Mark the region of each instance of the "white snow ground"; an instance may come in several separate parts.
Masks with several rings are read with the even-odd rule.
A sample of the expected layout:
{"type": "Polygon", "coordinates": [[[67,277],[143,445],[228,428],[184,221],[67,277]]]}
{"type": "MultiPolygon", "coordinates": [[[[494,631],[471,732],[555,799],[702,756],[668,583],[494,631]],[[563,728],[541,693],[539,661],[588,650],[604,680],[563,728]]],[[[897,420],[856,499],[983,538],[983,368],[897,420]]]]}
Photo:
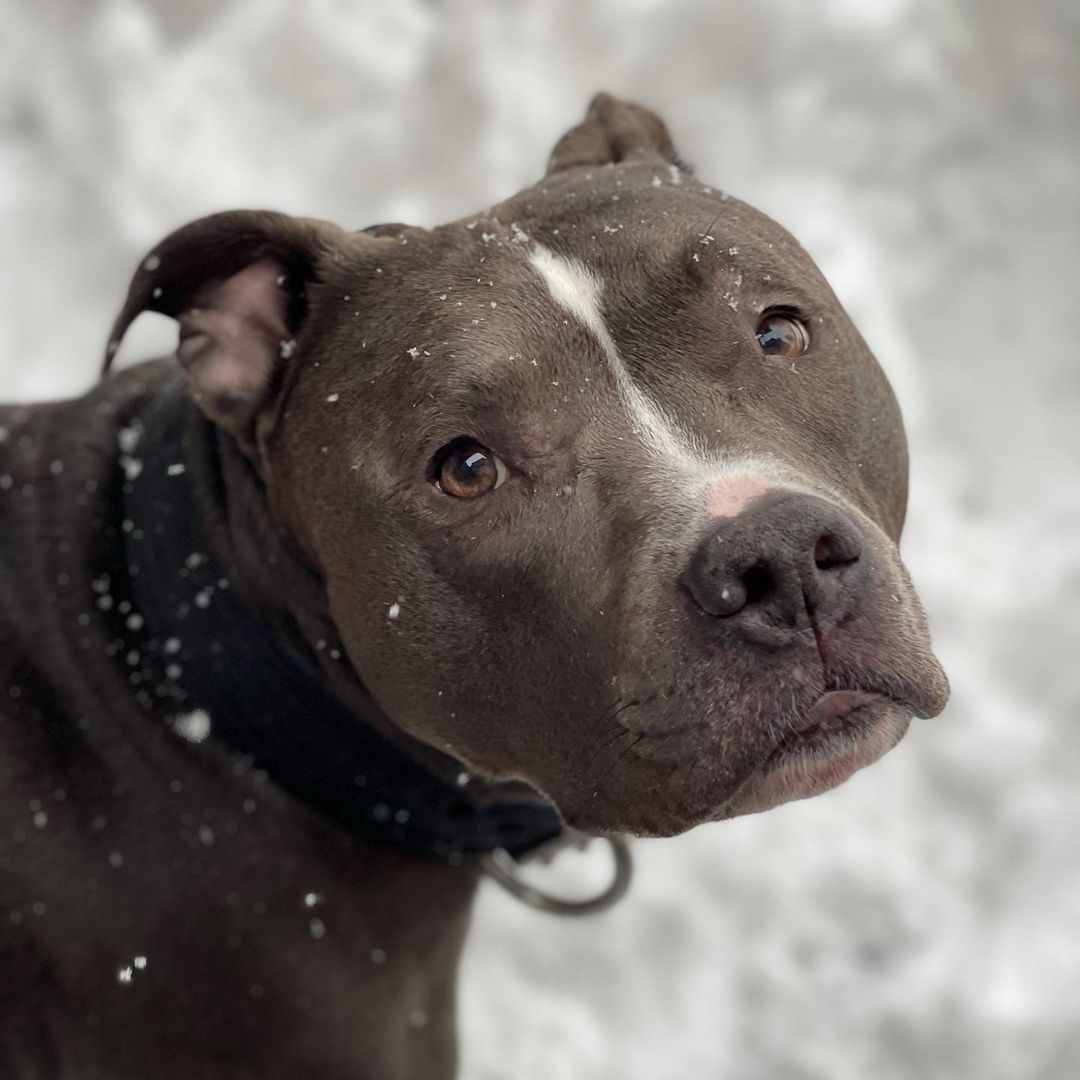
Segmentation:
{"type": "MultiPolygon", "coordinates": [[[[139,255],[175,224],[216,208],[267,205],[359,225],[393,219],[429,224],[479,208],[538,178],[550,146],[601,86],[658,107],[701,176],[773,213],[815,254],[892,377],[906,409],[913,450],[913,493],[905,550],[955,689],[946,715],[921,724],[886,761],[820,799],[638,848],[634,894],[612,914],[576,924],[532,914],[489,887],[479,903],[462,981],[465,1080],[794,1080],[864,1078],[1064,1080],[1080,1076],[1080,335],[1076,317],[1080,228],[1080,7],[1072,0],[760,0],[756,3],[639,0],[490,2],[282,0],[0,0],[0,397],[30,399],[89,386],[108,325],[139,255]]],[[[159,323],[140,330],[132,354],[172,340],[159,323]]]]}

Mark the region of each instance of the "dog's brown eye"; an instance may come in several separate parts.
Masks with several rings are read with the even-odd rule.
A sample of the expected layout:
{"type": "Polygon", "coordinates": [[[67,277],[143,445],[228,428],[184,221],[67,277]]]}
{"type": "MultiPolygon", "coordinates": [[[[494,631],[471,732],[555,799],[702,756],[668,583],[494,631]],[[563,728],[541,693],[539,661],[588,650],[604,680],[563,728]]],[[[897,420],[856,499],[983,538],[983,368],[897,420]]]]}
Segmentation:
{"type": "Polygon", "coordinates": [[[446,494],[458,498],[473,498],[486,494],[500,486],[505,481],[507,470],[503,462],[487,448],[472,439],[457,439],[437,455],[434,481],[437,488],[446,494]]]}
{"type": "Polygon", "coordinates": [[[806,324],[793,313],[779,311],[766,314],[759,323],[756,336],[764,353],[794,359],[804,354],[810,346],[810,335],[806,324]]]}

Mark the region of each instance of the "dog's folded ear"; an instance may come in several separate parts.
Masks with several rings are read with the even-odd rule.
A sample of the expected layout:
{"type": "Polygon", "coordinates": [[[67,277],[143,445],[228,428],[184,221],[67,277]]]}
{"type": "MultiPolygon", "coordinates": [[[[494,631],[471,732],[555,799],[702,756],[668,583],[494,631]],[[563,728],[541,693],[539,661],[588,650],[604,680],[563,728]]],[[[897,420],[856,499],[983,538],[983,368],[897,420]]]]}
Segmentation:
{"type": "Polygon", "coordinates": [[[549,159],[548,174],[577,166],[616,163],[628,160],[660,160],[669,164],[679,164],[671,138],[664,123],[655,113],[641,105],[601,92],[592,99],[583,122],[569,131],[558,141],[549,159]]]}
{"type": "Polygon", "coordinates": [[[142,311],[153,311],[177,318],[181,327],[177,356],[188,376],[195,399],[207,417],[247,445],[255,417],[273,389],[279,371],[295,347],[295,338],[306,311],[306,286],[318,278],[319,264],[328,258],[346,234],[333,224],[266,211],[236,211],[216,214],[195,221],[170,234],[147,255],[134,275],[125,303],[112,328],[104,365],[107,370],[125,332],[142,311]]]}

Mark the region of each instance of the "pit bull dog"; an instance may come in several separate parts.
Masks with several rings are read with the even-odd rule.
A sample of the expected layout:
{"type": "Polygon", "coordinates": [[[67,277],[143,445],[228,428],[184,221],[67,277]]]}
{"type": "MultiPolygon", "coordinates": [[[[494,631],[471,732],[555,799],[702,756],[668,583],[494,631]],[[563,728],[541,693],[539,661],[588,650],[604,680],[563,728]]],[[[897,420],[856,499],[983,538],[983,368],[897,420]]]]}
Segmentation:
{"type": "Polygon", "coordinates": [[[0,411],[0,1077],[84,1080],[453,1077],[455,972],[484,855],[502,850],[522,857],[570,827],[590,834],[664,836],[827,790],[893,747],[913,717],[937,714],[948,691],[897,549],[907,498],[906,446],[898,409],[880,368],[812,261],[779,225],[691,176],[653,113],[603,94],[555,148],[543,181],[487,211],[433,230],[394,224],[356,231],[273,212],[222,212],[174,231],[140,263],[108,344],[109,357],[138,313],[155,310],[179,321],[177,355],[111,375],[81,399],[0,411]]]}

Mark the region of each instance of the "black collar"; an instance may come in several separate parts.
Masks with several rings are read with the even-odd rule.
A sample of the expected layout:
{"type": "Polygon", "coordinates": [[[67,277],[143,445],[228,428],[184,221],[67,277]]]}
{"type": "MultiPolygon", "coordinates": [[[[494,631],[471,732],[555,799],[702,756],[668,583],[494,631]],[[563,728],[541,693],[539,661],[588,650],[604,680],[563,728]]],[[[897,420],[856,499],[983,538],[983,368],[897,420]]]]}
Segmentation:
{"type": "Polygon", "coordinates": [[[173,703],[176,714],[209,718],[209,736],[243,757],[291,795],[355,837],[405,853],[463,863],[500,848],[518,856],[557,836],[561,828],[555,808],[538,800],[476,805],[465,790],[438,778],[350,712],[329,693],[314,666],[287,648],[279,636],[231,593],[221,567],[214,562],[203,524],[203,512],[186,463],[185,432],[192,407],[183,382],[167,384],[144,415],[137,448],[126,462],[121,529],[132,591],[133,616],[127,624],[138,629],[145,677],[140,697],[173,703]]]}

